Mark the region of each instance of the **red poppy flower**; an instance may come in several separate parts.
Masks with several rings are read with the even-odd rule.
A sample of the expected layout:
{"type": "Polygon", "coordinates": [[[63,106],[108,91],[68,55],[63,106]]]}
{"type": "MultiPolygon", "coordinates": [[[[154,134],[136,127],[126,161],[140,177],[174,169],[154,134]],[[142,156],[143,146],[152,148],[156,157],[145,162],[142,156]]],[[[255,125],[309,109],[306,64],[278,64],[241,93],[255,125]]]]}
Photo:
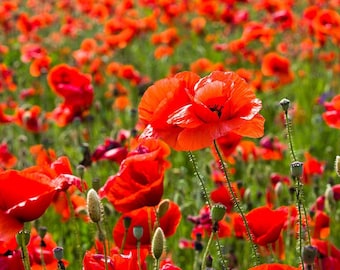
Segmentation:
{"type": "MultiPolygon", "coordinates": [[[[125,231],[123,220],[127,217],[131,218],[131,224],[128,230],[125,244],[124,249],[136,249],[137,240],[133,235],[133,228],[136,226],[143,226],[143,235],[141,239],[140,239],[142,247],[149,247],[151,243],[151,237],[152,231],[150,233],[150,229],[152,230],[156,220],[155,207],[144,207],[139,209],[128,212],[123,214],[119,219],[113,230],[113,237],[115,242],[117,246],[121,246],[123,239],[125,231]]],[[[179,206],[173,202],[170,201],[169,208],[167,211],[159,220],[160,227],[162,228],[165,236],[168,237],[174,234],[179,224],[181,218],[181,214],[179,206]]]]}
{"type": "Polygon", "coordinates": [[[261,70],[264,75],[267,76],[275,76],[279,79],[279,83],[284,84],[290,83],[294,78],[294,74],[292,72],[290,68],[290,63],[289,59],[285,58],[286,57],[281,56],[274,52],[270,52],[263,57],[262,62],[261,70]]]}
{"type": "Polygon", "coordinates": [[[75,184],[79,185],[79,178],[72,175],[64,174],[56,174],[60,171],[56,167],[53,171],[52,167],[49,172],[44,172],[42,168],[36,167],[31,167],[21,171],[9,170],[0,173],[0,241],[6,241],[12,237],[23,228],[24,222],[35,220],[41,216],[49,206],[58,192],[67,189],[70,185],[75,184]],[[50,173],[54,171],[55,177],[50,177],[50,173]]]}
{"type": "Polygon", "coordinates": [[[41,107],[37,105],[33,105],[32,107],[28,109],[24,108],[17,108],[15,115],[14,115],[16,123],[23,128],[31,132],[36,133],[42,132],[47,130],[48,126],[41,107]]]}
{"type": "Polygon", "coordinates": [[[265,246],[266,245],[274,242],[279,239],[280,234],[283,227],[287,219],[287,212],[282,209],[273,210],[266,206],[262,206],[254,209],[249,212],[246,216],[249,226],[254,238],[254,242],[259,245],[265,246]]]}
{"type": "Polygon", "coordinates": [[[0,168],[6,168],[8,169],[14,167],[17,161],[17,158],[9,151],[8,146],[6,142],[4,142],[0,144],[0,168]]]}
{"type": "Polygon", "coordinates": [[[211,145],[213,141],[225,135],[229,132],[233,132],[242,136],[255,137],[259,137],[263,135],[264,118],[259,113],[262,106],[261,102],[250,89],[246,82],[242,79],[236,73],[216,71],[201,79],[199,76],[191,72],[184,72],[176,74],[174,78],[163,79],[148,88],[141,100],[139,107],[140,118],[144,123],[149,124],[140,137],[159,136],[175,149],[181,151],[202,149],[211,145]]]}
{"type": "Polygon", "coordinates": [[[263,264],[253,267],[252,267],[247,270],[299,270],[300,268],[295,267],[283,264],[274,263],[272,264],[263,264]]]}
{"type": "Polygon", "coordinates": [[[139,144],[136,149],[129,153],[126,159],[122,162],[118,173],[108,179],[104,187],[100,188],[99,195],[102,197],[106,197],[113,205],[118,212],[126,212],[146,206],[154,206],[159,203],[163,194],[163,183],[165,168],[170,164],[163,159],[169,155],[170,151],[166,144],[158,140],[150,139],[151,140],[146,140],[139,144]]]}
{"type": "Polygon", "coordinates": [[[91,105],[94,97],[94,93],[93,88],[91,84],[91,78],[87,75],[80,72],[75,68],[69,66],[65,64],[61,64],[52,68],[48,74],[48,82],[53,91],[64,99],[63,105],[73,107],[71,108],[81,110],[88,109],[91,105]]]}
{"type": "Polygon", "coordinates": [[[324,161],[320,161],[318,160],[309,153],[307,152],[304,153],[305,159],[305,160],[303,164],[303,181],[306,183],[311,183],[312,180],[314,176],[320,176],[323,174],[325,167],[325,163],[324,161]]]}
{"type": "Polygon", "coordinates": [[[326,110],[322,115],[323,118],[329,127],[336,128],[340,129],[340,95],[336,95],[338,96],[334,96],[332,100],[329,102],[325,102],[324,105],[326,110]]]}

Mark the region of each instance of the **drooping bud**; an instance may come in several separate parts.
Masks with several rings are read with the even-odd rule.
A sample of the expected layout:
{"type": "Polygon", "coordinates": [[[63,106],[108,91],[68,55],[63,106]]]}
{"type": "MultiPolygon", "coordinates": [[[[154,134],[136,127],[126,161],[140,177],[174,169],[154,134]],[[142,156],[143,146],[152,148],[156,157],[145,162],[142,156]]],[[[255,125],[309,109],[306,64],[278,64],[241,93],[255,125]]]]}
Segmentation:
{"type": "Polygon", "coordinates": [[[290,102],[290,100],[286,98],[282,98],[284,99],[281,99],[280,104],[281,106],[285,113],[286,112],[287,112],[289,108],[290,102]]]}
{"type": "Polygon", "coordinates": [[[309,245],[310,246],[305,246],[302,253],[303,261],[305,264],[309,265],[313,264],[317,254],[317,248],[313,246],[309,245]]]}
{"type": "Polygon", "coordinates": [[[291,176],[294,178],[300,178],[302,176],[303,172],[303,162],[297,161],[295,161],[291,163],[291,176]]]}
{"type": "Polygon", "coordinates": [[[158,210],[157,210],[159,218],[160,218],[168,211],[170,204],[170,203],[169,199],[165,199],[161,201],[158,206],[158,210]]]}
{"type": "Polygon", "coordinates": [[[151,249],[152,255],[156,260],[159,260],[163,253],[165,249],[165,236],[163,231],[161,227],[157,227],[153,236],[152,241],[151,249]]]}
{"type": "Polygon", "coordinates": [[[136,226],[134,227],[133,228],[133,234],[134,236],[138,241],[142,238],[143,234],[143,227],[141,226],[136,226]]]}
{"type": "Polygon", "coordinates": [[[92,222],[97,223],[101,221],[102,221],[103,217],[104,209],[103,211],[103,206],[97,193],[94,189],[91,188],[88,192],[87,195],[87,208],[89,216],[92,222]]]}

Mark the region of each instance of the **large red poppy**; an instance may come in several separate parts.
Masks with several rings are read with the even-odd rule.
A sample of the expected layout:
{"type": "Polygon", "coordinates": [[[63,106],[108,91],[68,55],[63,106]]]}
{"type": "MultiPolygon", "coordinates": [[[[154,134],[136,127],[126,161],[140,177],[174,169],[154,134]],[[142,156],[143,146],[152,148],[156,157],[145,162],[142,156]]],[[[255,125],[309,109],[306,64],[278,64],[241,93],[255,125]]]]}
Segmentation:
{"type": "Polygon", "coordinates": [[[139,105],[139,113],[141,121],[148,125],[141,136],[146,137],[159,136],[173,148],[180,151],[197,150],[210,146],[214,140],[219,138],[230,132],[249,137],[260,137],[263,135],[264,123],[264,118],[259,114],[262,104],[244,80],[235,73],[229,72],[216,71],[201,79],[197,74],[190,72],[182,72],[175,75],[174,77],[158,81],[153,85],[147,89],[139,105]]]}
{"type": "Polygon", "coordinates": [[[7,241],[23,228],[24,221],[25,222],[34,220],[42,216],[53,200],[56,194],[60,191],[66,190],[71,185],[76,183],[79,187],[80,179],[72,175],[60,173],[60,170],[63,166],[60,161],[56,163],[54,168],[51,164],[50,170],[43,171],[43,168],[37,167],[31,167],[21,171],[11,170],[5,171],[0,173],[0,241],[7,241]]]}
{"type": "Polygon", "coordinates": [[[168,147],[165,143],[158,140],[150,139],[151,140],[146,140],[139,144],[136,149],[129,153],[127,158],[122,162],[118,173],[110,177],[104,186],[99,191],[99,195],[102,197],[106,197],[113,205],[118,212],[126,212],[146,206],[154,206],[159,203],[163,194],[163,182],[165,169],[169,164],[164,158],[169,155],[170,151],[168,147]]]}
{"type": "MultiPolygon", "coordinates": [[[[121,246],[124,237],[125,229],[123,220],[127,217],[131,218],[131,224],[128,230],[125,244],[124,249],[132,249],[136,248],[137,241],[133,234],[133,229],[135,226],[139,226],[143,227],[143,235],[140,241],[142,247],[149,247],[151,243],[151,239],[152,231],[150,232],[150,228],[152,230],[156,220],[155,207],[144,207],[139,209],[123,214],[119,219],[113,230],[113,237],[115,242],[117,246],[121,246]]],[[[181,214],[179,206],[173,202],[170,201],[169,208],[163,216],[159,220],[160,227],[162,228],[165,236],[168,237],[174,234],[179,224],[181,218],[181,214]]]]}

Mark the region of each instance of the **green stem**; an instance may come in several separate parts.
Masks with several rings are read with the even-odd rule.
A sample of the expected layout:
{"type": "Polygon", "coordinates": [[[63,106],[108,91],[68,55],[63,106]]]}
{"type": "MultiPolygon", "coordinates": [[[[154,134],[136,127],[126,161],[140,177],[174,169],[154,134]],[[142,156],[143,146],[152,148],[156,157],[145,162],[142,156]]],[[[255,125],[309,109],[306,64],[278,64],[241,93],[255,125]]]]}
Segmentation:
{"type": "Polygon", "coordinates": [[[138,269],[141,270],[142,270],[141,261],[140,246],[141,244],[139,239],[137,242],[137,257],[138,269]]]}
{"type": "Polygon", "coordinates": [[[70,221],[72,225],[71,227],[72,227],[75,238],[75,245],[76,245],[75,249],[75,253],[80,265],[82,265],[81,250],[80,238],[79,233],[79,229],[78,224],[75,217],[75,214],[73,206],[70,195],[67,190],[66,192],[65,190],[68,206],[70,210],[70,221]]]}
{"type": "Polygon", "coordinates": [[[30,264],[28,249],[27,249],[25,233],[26,232],[23,231],[19,232],[20,245],[22,254],[22,260],[24,267],[25,270],[29,270],[31,269],[30,264]]]}
{"type": "Polygon", "coordinates": [[[209,238],[207,245],[204,252],[201,266],[201,270],[204,270],[206,267],[206,260],[212,243],[213,238],[215,234],[215,233],[216,232],[212,231],[209,238]]]}
{"type": "Polygon", "coordinates": [[[159,270],[160,268],[160,260],[159,259],[155,259],[154,268],[154,270],[159,270]]]}
{"type": "MultiPolygon", "coordinates": [[[[191,151],[188,151],[189,159],[193,166],[194,170],[194,172],[199,181],[199,184],[203,193],[203,194],[205,201],[211,211],[212,207],[212,204],[208,195],[204,180],[199,171],[196,163],[195,158],[191,151]]],[[[216,243],[217,241],[217,247],[221,263],[222,263],[223,267],[226,267],[227,264],[225,262],[222,255],[222,250],[220,242],[218,238],[217,237],[216,243]]]]}
{"type": "Polygon", "coordinates": [[[120,253],[122,254],[124,249],[127,237],[128,232],[128,228],[124,230],[124,233],[122,243],[120,249],[120,253]]]}
{"type": "Polygon", "coordinates": [[[302,218],[301,208],[300,197],[300,193],[299,182],[296,178],[296,194],[297,204],[299,228],[298,239],[298,247],[300,259],[300,262],[302,266],[302,270],[304,270],[304,266],[303,257],[302,252],[303,254],[303,247],[302,243],[303,241],[303,237],[302,218]]]}
{"type": "Polygon", "coordinates": [[[43,270],[46,270],[46,264],[44,259],[43,246],[41,243],[40,248],[40,255],[41,265],[43,268],[43,270]]]}
{"type": "Polygon", "coordinates": [[[292,132],[291,123],[289,119],[288,113],[288,109],[286,112],[285,110],[285,116],[286,122],[287,134],[288,132],[287,136],[288,136],[289,147],[292,158],[293,161],[297,161],[297,159],[294,151],[292,137],[292,132]]]}
{"type": "Polygon", "coordinates": [[[104,258],[105,270],[108,270],[107,254],[107,250],[106,239],[105,233],[102,229],[99,222],[95,223],[97,224],[98,231],[100,236],[100,240],[102,241],[104,253],[104,258]]]}
{"type": "Polygon", "coordinates": [[[214,147],[216,151],[219,158],[220,166],[224,174],[224,175],[227,185],[230,195],[231,193],[232,200],[236,208],[242,219],[244,226],[245,226],[248,239],[250,241],[253,253],[254,256],[256,261],[257,266],[260,262],[259,256],[257,251],[257,247],[255,243],[254,242],[253,236],[250,230],[248,222],[245,216],[244,212],[232,187],[229,177],[226,165],[223,160],[222,156],[217,145],[217,143],[215,139],[214,142],[214,147]]]}
{"type": "Polygon", "coordinates": [[[203,193],[204,198],[205,200],[205,202],[208,206],[210,210],[212,207],[211,201],[210,201],[207,190],[205,184],[204,180],[198,170],[197,164],[193,155],[191,151],[188,151],[189,159],[193,166],[194,170],[194,172],[199,181],[199,184],[203,193]]]}

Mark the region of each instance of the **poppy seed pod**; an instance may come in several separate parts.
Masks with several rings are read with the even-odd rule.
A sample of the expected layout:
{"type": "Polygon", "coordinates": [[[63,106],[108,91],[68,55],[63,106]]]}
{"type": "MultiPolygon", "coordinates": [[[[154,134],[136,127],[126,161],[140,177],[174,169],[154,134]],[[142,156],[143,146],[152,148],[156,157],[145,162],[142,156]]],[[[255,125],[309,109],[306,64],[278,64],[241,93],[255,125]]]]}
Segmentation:
{"type": "Polygon", "coordinates": [[[291,176],[294,178],[300,178],[302,176],[303,172],[303,162],[295,161],[291,163],[291,176]]]}
{"type": "Polygon", "coordinates": [[[217,222],[223,219],[224,216],[226,212],[226,207],[222,204],[216,204],[212,206],[211,212],[211,216],[213,223],[217,222]]]}
{"type": "Polygon", "coordinates": [[[94,189],[91,188],[88,192],[87,197],[87,208],[89,216],[92,222],[97,223],[101,221],[102,221],[103,215],[103,206],[97,193],[94,189]]]}
{"type": "Polygon", "coordinates": [[[59,261],[63,259],[64,255],[63,248],[61,247],[55,247],[53,250],[54,257],[59,261]]]}
{"type": "Polygon", "coordinates": [[[281,106],[285,113],[286,112],[287,112],[289,108],[290,102],[290,100],[286,98],[283,98],[280,102],[280,104],[281,106]]]}
{"type": "Polygon", "coordinates": [[[137,226],[133,227],[133,234],[135,238],[139,241],[142,238],[144,230],[142,226],[137,226]]]}
{"type": "Polygon", "coordinates": [[[162,254],[165,249],[165,236],[163,230],[160,228],[162,227],[158,227],[155,232],[153,236],[152,241],[151,249],[153,257],[157,260],[159,260],[162,255],[162,254]]]}

